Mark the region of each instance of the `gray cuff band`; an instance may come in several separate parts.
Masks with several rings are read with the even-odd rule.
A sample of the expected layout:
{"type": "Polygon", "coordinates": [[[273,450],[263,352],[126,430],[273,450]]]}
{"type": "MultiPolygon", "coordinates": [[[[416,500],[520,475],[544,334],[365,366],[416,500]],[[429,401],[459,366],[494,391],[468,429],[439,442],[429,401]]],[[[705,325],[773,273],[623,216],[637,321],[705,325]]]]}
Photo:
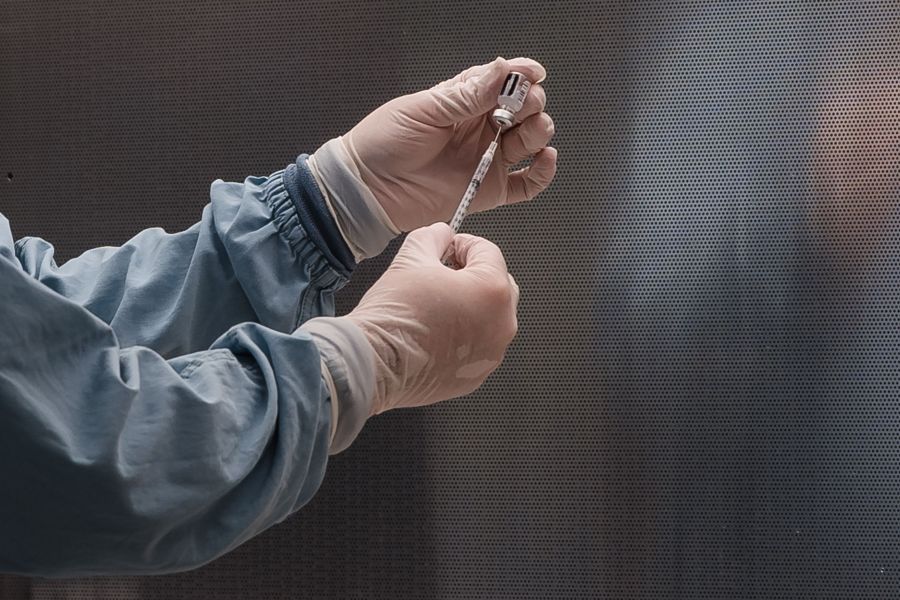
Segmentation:
{"type": "Polygon", "coordinates": [[[330,374],[336,396],[331,401],[337,403],[338,421],[334,431],[329,454],[336,454],[349,447],[361,430],[371,413],[375,384],[375,370],[374,351],[362,332],[348,319],[340,317],[319,317],[308,321],[299,329],[311,335],[330,374]]]}
{"type": "Polygon", "coordinates": [[[362,179],[341,138],[337,137],[323,144],[308,161],[309,168],[319,186],[343,236],[358,262],[365,258],[370,258],[381,253],[390,241],[400,233],[362,179]]]}

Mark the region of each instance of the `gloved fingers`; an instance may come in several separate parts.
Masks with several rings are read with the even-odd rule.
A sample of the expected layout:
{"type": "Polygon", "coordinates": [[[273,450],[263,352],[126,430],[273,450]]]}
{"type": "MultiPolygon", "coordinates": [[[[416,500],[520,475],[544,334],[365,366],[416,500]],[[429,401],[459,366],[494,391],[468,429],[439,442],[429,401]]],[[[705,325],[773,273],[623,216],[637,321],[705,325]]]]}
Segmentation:
{"type": "Polygon", "coordinates": [[[500,87],[509,70],[507,61],[501,57],[482,67],[464,72],[453,79],[427,90],[408,97],[410,105],[407,109],[410,116],[424,123],[438,127],[447,127],[485,114],[495,106],[500,87]]]}
{"type": "MultiPolygon", "coordinates": [[[[531,59],[518,58],[508,61],[500,56],[490,63],[469,69],[451,79],[423,92],[410,96],[414,110],[410,111],[410,115],[428,124],[439,127],[447,127],[485,114],[496,107],[497,99],[502,83],[511,69],[522,73],[531,81],[537,82],[546,76],[546,72],[542,65],[531,59]]],[[[531,110],[536,110],[536,106],[544,103],[540,90],[531,97],[531,110]]]]}
{"type": "Polygon", "coordinates": [[[510,70],[519,72],[526,76],[533,84],[540,84],[546,77],[546,71],[542,65],[536,61],[532,59],[521,57],[507,60],[502,57],[498,57],[493,61],[480,65],[472,66],[455,76],[438,84],[434,87],[449,87],[459,83],[479,76],[489,72],[494,65],[499,61],[505,63],[506,69],[502,71],[503,79],[510,70]]]}
{"type": "Polygon", "coordinates": [[[517,57],[507,61],[509,67],[508,71],[513,71],[521,73],[533,84],[540,84],[545,80],[547,75],[546,70],[543,65],[533,59],[521,57],[517,57]]]}
{"type": "Polygon", "coordinates": [[[454,239],[454,231],[445,223],[435,223],[435,224],[417,229],[409,233],[398,253],[398,257],[414,258],[418,262],[435,262],[439,263],[448,250],[454,239]]]}
{"type": "Polygon", "coordinates": [[[512,291],[513,291],[513,308],[517,307],[520,295],[520,290],[519,286],[516,281],[512,275],[508,273],[508,276],[512,291]]]}
{"type": "Polygon", "coordinates": [[[524,168],[509,174],[507,184],[506,204],[512,204],[528,200],[536,196],[549,185],[556,173],[557,153],[556,149],[552,147],[546,147],[536,154],[532,163],[529,167],[524,168]]]}
{"type": "Polygon", "coordinates": [[[510,300],[511,302],[512,328],[512,335],[514,336],[517,332],[518,327],[517,314],[517,309],[520,296],[520,290],[518,285],[512,275],[508,275],[512,292],[510,300]]]}
{"type": "Polygon", "coordinates": [[[541,113],[528,118],[516,127],[502,134],[500,147],[502,154],[502,163],[506,166],[512,165],[521,161],[536,153],[546,146],[555,132],[555,127],[552,119],[547,113],[541,113]]]}
{"type": "Polygon", "coordinates": [[[457,75],[434,86],[435,88],[446,87],[451,87],[457,84],[479,76],[487,72],[499,61],[509,62],[502,57],[499,57],[488,63],[473,66],[468,68],[457,75]]]}
{"type": "Polygon", "coordinates": [[[505,289],[509,286],[509,281],[506,263],[501,250],[494,244],[488,240],[467,234],[457,234],[453,239],[453,247],[456,264],[460,265],[459,272],[478,276],[482,279],[497,284],[505,289]]]}

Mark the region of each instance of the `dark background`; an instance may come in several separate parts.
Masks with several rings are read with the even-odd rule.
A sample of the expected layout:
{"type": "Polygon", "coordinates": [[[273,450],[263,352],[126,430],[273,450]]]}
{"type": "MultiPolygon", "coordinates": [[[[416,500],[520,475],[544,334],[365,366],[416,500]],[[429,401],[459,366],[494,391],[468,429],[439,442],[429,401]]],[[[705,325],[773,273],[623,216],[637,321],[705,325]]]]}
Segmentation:
{"type": "MultiPolygon", "coordinates": [[[[269,174],[350,127],[378,104],[499,56],[532,56],[547,65],[548,112],[556,119],[559,175],[537,202],[470,218],[463,227],[500,244],[521,287],[520,332],[503,366],[478,393],[455,402],[375,417],[350,449],[333,459],[317,498],[291,518],[203,569],[175,575],[58,581],[0,577],[0,595],[7,598],[897,598],[900,594],[900,217],[900,10],[895,2],[597,2],[384,2],[357,0],[302,2],[135,2],[0,0],[0,206],[17,236],[38,235],[55,243],[60,262],[94,246],[120,244],[146,226],[180,231],[198,219],[212,180],[269,174]]],[[[346,312],[386,264],[387,256],[363,264],[339,300],[346,312]]]]}

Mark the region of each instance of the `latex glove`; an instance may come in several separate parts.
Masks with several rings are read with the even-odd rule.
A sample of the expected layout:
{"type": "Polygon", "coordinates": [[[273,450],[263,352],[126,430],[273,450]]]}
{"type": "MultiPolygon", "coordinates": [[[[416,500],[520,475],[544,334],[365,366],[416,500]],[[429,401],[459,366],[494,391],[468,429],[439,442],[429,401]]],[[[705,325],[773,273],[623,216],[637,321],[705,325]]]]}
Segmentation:
{"type": "Polygon", "coordinates": [[[445,224],[440,223],[411,232],[389,268],[364,296],[357,307],[346,317],[360,328],[375,352],[375,391],[371,407],[373,415],[392,408],[421,406],[467,394],[478,388],[499,365],[517,329],[516,310],[519,294],[518,288],[508,271],[500,249],[485,239],[463,234],[457,235],[445,224]],[[454,270],[444,266],[440,259],[449,249],[461,269],[454,270]]]}
{"type": "MultiPolygon", "coordinates": [[[[490,116],[505,77],[512,69],[525,74],[533,83],[545,79],[545,69],[529,58],[499,59],[470,69],[427,90],[390,100],[367,116],[346,135],[327,142],[310,158],[310,166],[331,205],[342,233],[358,259],[379,253],[398,230],[408,231],[434,222],[450,220],[478,162],[498,129],[490,116]]],[[[500,149],[469,210],[475,212],[531,199],[548,186],[555,174],[557,151],[547,145],[554,132],[554,122],[543,110],[547,99],[543,87],[537,82],[530,89],[522,110],[516,116],[521,122],[502,134],[500,149]],[[509,167],[533,155],[534,159],[530,167],[509,173],[509,167]]]]}

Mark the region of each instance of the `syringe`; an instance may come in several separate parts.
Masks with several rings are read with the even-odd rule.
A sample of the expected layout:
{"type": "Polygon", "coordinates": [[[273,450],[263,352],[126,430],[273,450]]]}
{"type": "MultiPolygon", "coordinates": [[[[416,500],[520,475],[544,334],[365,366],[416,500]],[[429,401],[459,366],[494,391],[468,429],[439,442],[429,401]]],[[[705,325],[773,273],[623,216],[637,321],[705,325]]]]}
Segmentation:
{"type": "Polygon", "coordinates": [[[496,136],[483,155],[463,196],[453,217],[450,222],[450,226],[455,233],[458,232],[463,220],[467,213],[468,209],[492,163],[493,158],[498,145],[499,138],[502,130],[498,129],[496,136]]]}
{"type": "Polygon", "coordinates": [[[516,118],[516,113],[520,111],[525,104],[525,100],[532,83],[520,73],[513,71],[506,76],[497,101],[498,106],[491,116],[497,125],[497,134],[491,144],[482,156],[477,168],[454,214],[450,224],[454,232],[459,232],[459,228],[480,185],[491,166],[500,138],[500,134],[514,125],[516,118]]]}
{"type": "MultiPolygon", "coordinates": [[[[491,165],[500,140],[501,133],[513,125],[515,120],[515,114],[522,109],[531,84],[521,73],[510,72],[505,80],[498,99],[498,108],[494,110],[492,117],[498,126],[498,130],[494,139],[482,156],[474,173],[449,224],[455,233],[458,232],[467,211],[491,165]]],[[[454,268],[458,268],[453,259],[448,255],[443,261],[445,265],[454,268]]]]}

